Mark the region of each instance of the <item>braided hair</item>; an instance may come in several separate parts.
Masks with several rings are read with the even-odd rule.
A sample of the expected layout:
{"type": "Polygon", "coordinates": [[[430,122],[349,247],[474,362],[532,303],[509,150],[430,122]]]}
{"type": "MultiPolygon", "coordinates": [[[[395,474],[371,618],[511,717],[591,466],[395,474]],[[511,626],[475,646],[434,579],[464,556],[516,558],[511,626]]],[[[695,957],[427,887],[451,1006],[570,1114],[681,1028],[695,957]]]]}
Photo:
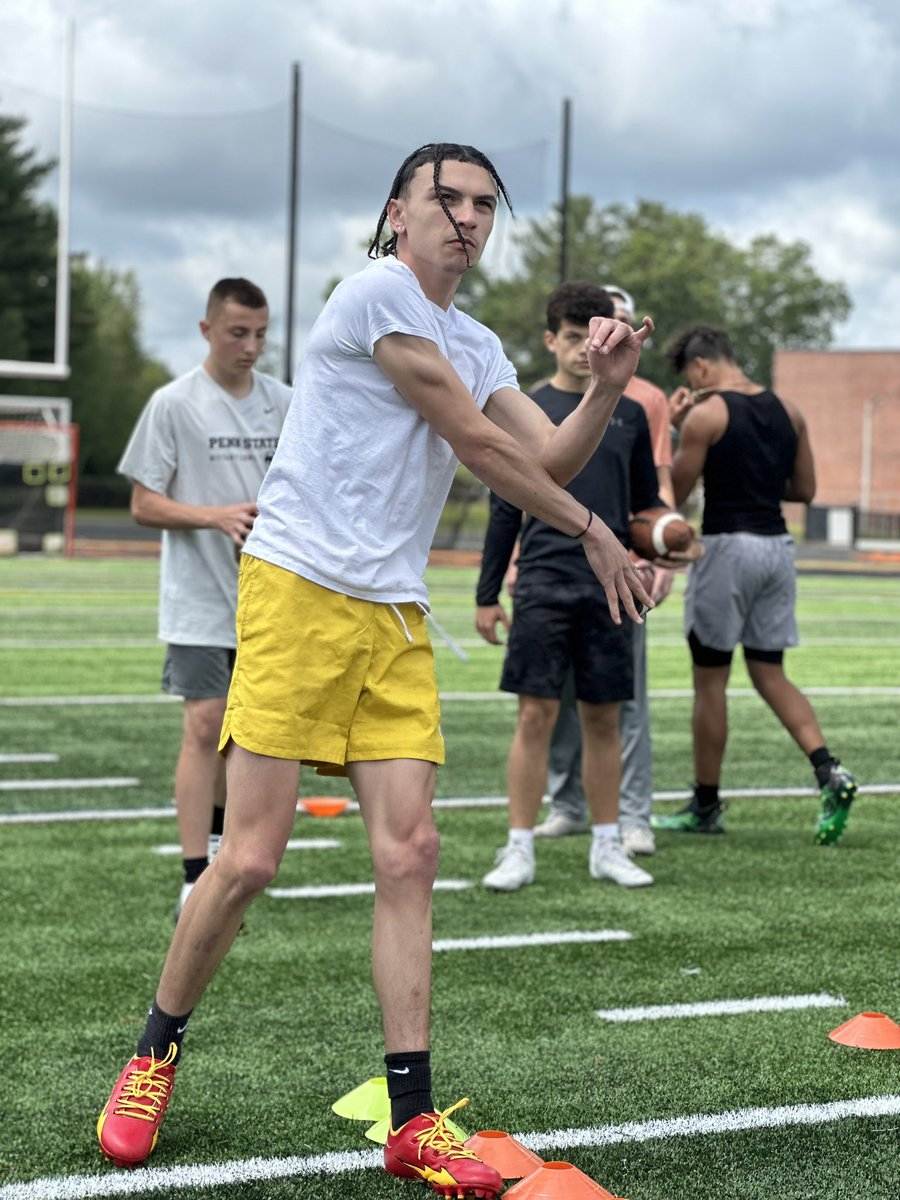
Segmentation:
{"type": "Polygon", "coordinates": [[[488,172],[496,185],[511,214],[513,209],[506,189],[495,168],[485,154],[471,146],[452,143],[431,143],[422,146],[410,154],[401,165],[392,183],[388,200],[381,213],[374,236],[368,248],[368,256],[373,259],[395,255],[397,250],[397,234],[393,233],[384,243],[380,241],[387,220],[389,200],[400,197],[406,192],[415,173],[419,167],[430,162],[434,167],[433,182],[438,199],[445,214],[465,248],[466,241],[439,188],[440,171],[442,163],[446,160],[479,166],[488,172]]]}

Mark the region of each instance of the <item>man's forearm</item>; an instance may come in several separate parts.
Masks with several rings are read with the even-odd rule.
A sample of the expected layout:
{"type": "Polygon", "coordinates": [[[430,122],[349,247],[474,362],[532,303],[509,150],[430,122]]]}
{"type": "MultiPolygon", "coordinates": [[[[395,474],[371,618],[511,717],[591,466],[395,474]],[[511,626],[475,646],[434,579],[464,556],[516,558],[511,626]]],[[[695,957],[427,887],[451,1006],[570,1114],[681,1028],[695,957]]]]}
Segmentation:
{"type": "Polygon", "coordinates": [[[540,456],[541,465],[558,484],[565,485],[581,471],[596,450],[608,426],[610,418],[621,396],[620,387],[592,382],[576,409],[565,419],[546,442],[540,456]]]}
{"type": "Polygon", "coordinates": [[[140,497],[133,497],[131,507],[132,515],[137,523],[148,527],[172,530],[185,530],[211,528],[210,507],[184,503],[151,491],[145,490],[140,497]]]}

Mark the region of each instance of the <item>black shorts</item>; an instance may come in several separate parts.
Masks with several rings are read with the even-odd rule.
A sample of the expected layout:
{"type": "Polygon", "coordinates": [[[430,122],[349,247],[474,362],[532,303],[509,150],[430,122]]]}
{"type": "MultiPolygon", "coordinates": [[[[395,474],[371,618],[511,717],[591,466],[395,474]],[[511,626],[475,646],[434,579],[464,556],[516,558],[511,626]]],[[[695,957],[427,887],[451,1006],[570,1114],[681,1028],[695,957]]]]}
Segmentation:
{"type": "Polygon", "coordinates": [[[520,582],[517,587],[505,661],[500,684],[501,689],[513,693],[556,699],[560,697],[567,672],[573,667],[576,698],[592,705],[633,699],[632,623],[625,615],[619,627],[612,621],[605,594],[599,585],[523,586],[520,582]]]}

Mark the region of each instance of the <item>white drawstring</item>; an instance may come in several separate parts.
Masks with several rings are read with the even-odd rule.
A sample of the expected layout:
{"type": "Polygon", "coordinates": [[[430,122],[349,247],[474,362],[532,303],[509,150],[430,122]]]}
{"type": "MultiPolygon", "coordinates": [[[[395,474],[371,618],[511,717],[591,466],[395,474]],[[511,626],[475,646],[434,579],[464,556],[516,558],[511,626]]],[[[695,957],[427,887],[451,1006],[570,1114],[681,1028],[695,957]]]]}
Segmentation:
{"type": "Polygon", "coordinates": [[[396,605],[390,604],[389,606],[396,615],[402,626],[406,639],[409,643],[413,643],[414,640],[409,630],[402,614],[396,605]]]}

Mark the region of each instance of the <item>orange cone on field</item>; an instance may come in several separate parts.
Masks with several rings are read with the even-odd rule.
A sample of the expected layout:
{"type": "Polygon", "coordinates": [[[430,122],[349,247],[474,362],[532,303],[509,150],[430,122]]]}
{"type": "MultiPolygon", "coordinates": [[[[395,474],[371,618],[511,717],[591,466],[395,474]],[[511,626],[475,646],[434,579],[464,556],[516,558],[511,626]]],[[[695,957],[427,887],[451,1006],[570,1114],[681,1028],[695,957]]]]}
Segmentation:
{"type": "Polygon", "coordinates": [[[347,1119],[376,1122],[388,1117],[390,1110],[386,1077],[376,1077],[363,1083],[334,1102],[331,1107],[336,1114],[347,1119]]]}
{"type": "Polygon", "coordinates": [[[350,801],[345,798],[329,796],[313,796],[299,799],[298,806],[312,816],[321,817],[334,817],[341,814],[348,808],[350,801]]]}
{"type": "Polygon", "coordinates": [[[504,1200],[599,1200],[615,1200],[611,1193],[582,1172],[572,1164],[559,1161],[546,1162],[531,1174],[522,1179],[504,1194],[504,1200]]]}
{"type": "Polygon", "coordinates": [[[859,1048],[883,1050],[900,1050],[900,1025],[884,1014],[873,1012],[863,1012],[839,1026],[827,1035],[830,1039],[841,1044],[859,1048]]]}
{"type": "Polygon", "coordinates": [[[465,1141],[466,1148],[479,1157],[483,1162],[497,1170],[504,1179],[520,1179],[530,1174],[543,1164],[543,1160],[536,1154],[506,1132],[495,1130],[483,1130],[474,1134],[465,1141]]]}

